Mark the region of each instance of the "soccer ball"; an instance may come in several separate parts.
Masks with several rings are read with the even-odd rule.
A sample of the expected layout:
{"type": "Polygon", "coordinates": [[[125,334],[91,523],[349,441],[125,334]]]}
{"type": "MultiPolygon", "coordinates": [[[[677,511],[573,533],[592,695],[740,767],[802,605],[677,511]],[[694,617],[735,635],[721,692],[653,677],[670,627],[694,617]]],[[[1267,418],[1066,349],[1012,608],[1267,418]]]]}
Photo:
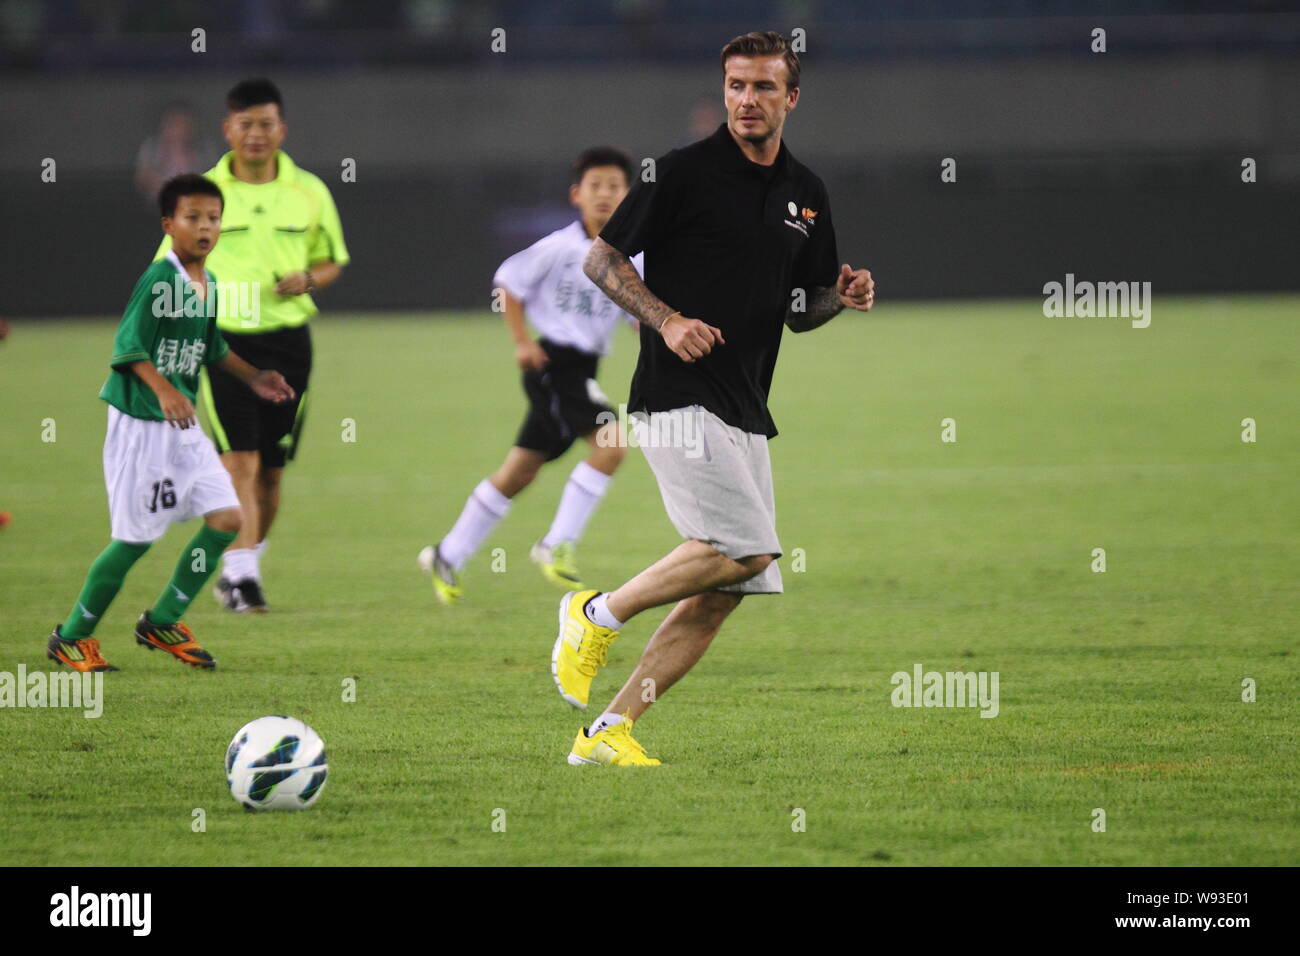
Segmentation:
{"type": "Polygon", "coordinates": [[[225,764],[228,784],[233,798],[248,810],[299,810],[308,808],[318,799],[326,781],[328,769],[325,747],[320,736],[302,721],[284,716],[266,716],[249,722],[236,733],[227,750],[225,764]]]}

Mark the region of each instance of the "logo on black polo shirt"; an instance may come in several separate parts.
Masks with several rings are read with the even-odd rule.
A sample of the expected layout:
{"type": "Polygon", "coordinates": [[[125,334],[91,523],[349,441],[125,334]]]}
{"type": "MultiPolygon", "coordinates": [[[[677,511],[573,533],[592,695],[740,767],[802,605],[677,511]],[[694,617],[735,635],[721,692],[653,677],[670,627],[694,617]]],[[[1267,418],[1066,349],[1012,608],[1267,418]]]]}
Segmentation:
{"type": "Polygon", "coordinates": [[[783,220],[785,224],[801,232],[804,236],[808,238],[810,228],[814,225],[818,211],[805,207],[801,209],[791,200],[787,206],[790,218],[783,220]]]}

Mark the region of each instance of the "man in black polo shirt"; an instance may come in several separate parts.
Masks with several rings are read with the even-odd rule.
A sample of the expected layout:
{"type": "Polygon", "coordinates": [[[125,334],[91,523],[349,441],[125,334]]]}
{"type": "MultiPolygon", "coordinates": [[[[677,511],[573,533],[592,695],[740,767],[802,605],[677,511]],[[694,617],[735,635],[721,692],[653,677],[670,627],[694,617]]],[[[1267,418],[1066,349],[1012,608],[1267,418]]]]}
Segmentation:
{"type": "Polygon", "coordinates": [[[583,270],[613,301],[642,322],[640,355],[629,399],[636,435],[659,484],[667,512],[685,542],[614,592],[572,591],[563,598],[551,667],[558,689],[567,702],[585,710],[591,681],[623,624],[645,609],[677,602],[653,636],[627,683],[597,720],[579,733],[568,759],[571,764],[656,765],[631,735],[632,723],[694,665],[745,594],[782,592],[768,441],[777,432],[766,405],[784,324],[796,333],[818,328],[846,307],[867,312],[875,300],[870,272],[839,264],[826,187],[781,142],[782,125],[799,98],[799,62],[785,38],[770,31],[737,37],[721,50],[727,122],[712,136],[656,160],[654,182],[637,182],[595,241],[583,270]],[[644,250],[644,277],[642,281],[628,258],[644,250]]]}

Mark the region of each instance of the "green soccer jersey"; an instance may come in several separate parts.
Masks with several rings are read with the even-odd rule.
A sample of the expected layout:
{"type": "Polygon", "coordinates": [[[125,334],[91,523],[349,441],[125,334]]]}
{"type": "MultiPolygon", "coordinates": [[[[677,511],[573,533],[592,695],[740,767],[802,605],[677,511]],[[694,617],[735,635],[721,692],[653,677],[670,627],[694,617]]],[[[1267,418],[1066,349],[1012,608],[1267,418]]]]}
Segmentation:
{"type": "Polygon", "coordinates": [[[166,257],[152,264],[138,280],[115,335],[109,376],[98,396],[126,414],[142,420],[164,421],[156,395],[129,367],[139,360],[150,360],[161,375],[193,402],[201,367],[219,362],[230,350],[214,322],[216,286],[212,272],[207,272],[209,302],[198,295],[174,253],[169,252],[166,257]]]}
{"type": "MultiPolygon", "coordinates": [[[[275,292],[276,283],[287,275],[328,260],[343,266],[350,262],[337,209],[327,186],[319,177],[297,166],[285,152],[277,152],[277,178],[262,184],[251,184],[236,178],[231,165],[233,154],[228,152],[205,176],[221,188],[224,198],[220,239],[208,259],[208,264],[221,278],[224,287],[216,322],[221,329],[240,334],[259,334],[302,325],[319,312],[310,294],[282,295],[275,292]]],[[[170,236],[164,238],[154,258],[159,261],[171,248],[170,236]]]]}

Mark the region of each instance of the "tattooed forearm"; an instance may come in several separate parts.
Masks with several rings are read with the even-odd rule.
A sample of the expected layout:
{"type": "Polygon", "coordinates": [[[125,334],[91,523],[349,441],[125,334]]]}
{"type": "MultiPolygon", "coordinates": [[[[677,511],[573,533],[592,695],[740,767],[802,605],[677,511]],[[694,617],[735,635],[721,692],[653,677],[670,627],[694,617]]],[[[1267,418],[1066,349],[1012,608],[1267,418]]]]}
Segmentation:
{"type": "Polygon", "coordinates": [[[786,325],[791,331],[797,333],[816,329],[832,319],[842,310],[843,306],[834,287],[817,287],[810,290],[805,303],[805,310],[797,313],[787,308],[786,325]]]}
{"type": "Polygon", "coordinates": [[[676,311],[653,294],[646,286],[628,257],[597,237],[583,263],[584,273],[606,296],[623,310],[654,330],[659,330],[666,319],[676,311]]]}

